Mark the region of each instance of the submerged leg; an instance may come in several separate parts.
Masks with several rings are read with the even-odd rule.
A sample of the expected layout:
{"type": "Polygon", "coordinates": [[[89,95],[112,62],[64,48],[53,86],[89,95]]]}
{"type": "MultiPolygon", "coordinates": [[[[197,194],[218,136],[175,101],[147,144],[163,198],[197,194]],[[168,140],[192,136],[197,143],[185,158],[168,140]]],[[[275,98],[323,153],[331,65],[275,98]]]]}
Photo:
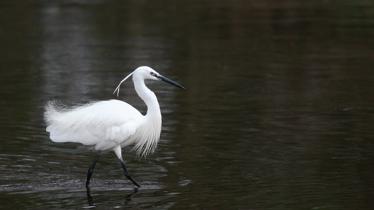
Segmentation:
{"type": "Polygon", "coordinates": [[[99,158],[99,155],[97,155],[94,160],[92,164],[90,166],[87,173],[86,186],[86,188],[89,188],[90,179],[91,179],[94,169],[99,158]]]}
{"type": "Polygon", "coordinates": [[[88,204],[90,208],[92,207],[96,207],[93,201],[93,197],[91,196],[90,189],[89,187],[86,187],[86,193],[88,204]]]}
{"type": "Polygon", "coordinates": [[[121,147],[119,146],[115,148],[114,151],[116,155],[119,160],[122,167],[124,171],[124,174],[135,186],[140,187],[140,186],[129,174],[124,161],[122,158],[122,156],[121,147]]]}

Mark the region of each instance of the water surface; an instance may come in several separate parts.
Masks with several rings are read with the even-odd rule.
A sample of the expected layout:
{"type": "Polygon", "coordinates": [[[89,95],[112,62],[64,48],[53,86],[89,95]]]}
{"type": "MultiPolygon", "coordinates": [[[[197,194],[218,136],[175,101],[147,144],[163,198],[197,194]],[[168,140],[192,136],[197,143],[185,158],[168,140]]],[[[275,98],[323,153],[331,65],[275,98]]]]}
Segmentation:
{"type": "MultiPolygon", "coordinates": [[[[148,2],[144,1],[101,1],[68,0],[59,2],[41,1],[17,1],[0,4],[0,121],[0,207],[4,209],[77,209],[95,206],[101,209],[121,208],[142,209],[373,209],[374,183],[374,97],[373,49],[374,43],[374,4],[370,1],[315,1],[302,3],[298,1],[179,1],[148,2]],[[102,157],[94,173],[89,197],[84,186],[86,171],[95,154],[71,144],[54,144],[48,138],[42,116],[45,103],[52,99],[70,105],[114,98],[113,90],[122,77],[139,65],[148,65],[188,87],[185,92],[157,82],[148,84],[158,95],[163,115],[163,130],[157,152],[145,159],[138,159],[130,149],[123,150],[130,174],[143,186],[137,193],[124,177],[113,153],[109,153],[102,157]]],[[[136,95],[130,82],[122,88],[121,98],[145,113],[146,107],[136,95]]]]}

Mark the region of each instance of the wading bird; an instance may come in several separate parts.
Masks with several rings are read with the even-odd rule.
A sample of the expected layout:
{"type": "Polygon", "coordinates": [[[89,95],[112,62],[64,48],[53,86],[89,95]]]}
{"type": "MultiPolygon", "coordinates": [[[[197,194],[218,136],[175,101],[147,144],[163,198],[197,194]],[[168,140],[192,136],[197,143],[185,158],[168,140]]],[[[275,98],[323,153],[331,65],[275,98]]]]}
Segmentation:
{"type": "MultiPolygon", "coordinates": [[[[136,187],[141,187],[129,174],[122,156],[121,148],[132,145],[138,155],[145,156],[154,151],[157,145],[160,136],[162,120],[159,104],[156,96],[145,84],[145,80],[160,80],[180,88],[184,89],[183,86],[161,75],[150,67],[142,66],[136,69],[121,81],[113,93],[119,94],[121,84],[131,76],[137,93],[147,106],[147,112],[144,116],[136,109],[127,103],[119,100],[114,100],[100,101],[80,106],[69,108],[65,108],[58,106],[53,102],[48,102],[44,115],[47,126],[46,130],[50,135],[50,139],[54,142],[71,142],[80,143],[90,147],[99,152],[113,151],[119,160],[125,175],[136,187]]],[[[90,166],[87,173],[86,186],[88,188],[98,158],[96,158],[90,166]]]]}

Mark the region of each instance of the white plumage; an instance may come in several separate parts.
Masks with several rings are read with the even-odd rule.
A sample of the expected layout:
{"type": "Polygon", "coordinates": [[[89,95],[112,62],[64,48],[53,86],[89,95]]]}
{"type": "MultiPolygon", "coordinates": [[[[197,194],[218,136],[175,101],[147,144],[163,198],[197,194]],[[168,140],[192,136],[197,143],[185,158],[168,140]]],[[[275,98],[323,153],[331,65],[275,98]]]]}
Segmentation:
{"type": "Polygon", "coordinates": [[[136,130],[146,123],[145,118],[140,112],[125,102],[117,100],[110,100],[106,101],[101,101],[69,109],[65,109],[56,105],[55,103],[51,102],[47,105],[45,116],[48,126],[46,130],[50,133],[50,139],[55,142],[74,142],[89,146],[93,146],[97,150],[108,150],[129,141],[129,137],[134,136],[136,130]]]}
{"type": "MultiPolygon", "coordinates": [[[[138,155],[145,156],[154,151],[160,136],[162,122],[160,109],[158,101],[154,93],[146,87],[144,80],[148,79],[153,80],[161,80],[181,88],[183,88],[181,85],[162,76],[150,67],[143,66],[138,68],[120,82],[115,91],[118,95],[120,86],[126,79],[132,76],[136,92],[147,106],[147,111],[146,115],[142,115],[138,110],[125,102],[118,100],[111,100],[95,102],[84,105],[71,108],[66,108],[57,105],[53,102],[49,102],[46,106],[46,110],[44,115],[47,126],[46,131],[50,133],[50,139],[54,142],[74,142],[89,146],[99,151],[113,150],[123,165],[126,175],[135,185],[139,186],[127,173],[122,159],[121,148],[132,144],[138,155]]],[[[95,161],[88,172],[86,186],[88,187],[89,181],[96,163],[95,161]]]]}
{"type": "Polygon", "coordinates": [[[158,78],[151,75],[151,71],[155,75],[160,75],[155,71],[148,67],[139,67],[119,84],[116,90],[119,91],[119,87],[128,77],[132,75],[136,91],[146,104],[148,109],[147,114],[143,116],[138,110],[125,102],[118,100],[99,101],[81,106],[70,108],[65,108],[53,102],[49,102],[46,107],[45,118],[47,125],[47,130],[50,134],[50,139],[55,142],[74,142],[89,146],[93,146],[95,150],[105,151],[108,150],[113,150],[117,147],[123,147],[133,144],[138,154],[144,156],[154,151],[160,135],[161,129],[161,114],[158,102],[154,93],[146,87],[144,80],[149,79],[158,80],[158,78]]]}

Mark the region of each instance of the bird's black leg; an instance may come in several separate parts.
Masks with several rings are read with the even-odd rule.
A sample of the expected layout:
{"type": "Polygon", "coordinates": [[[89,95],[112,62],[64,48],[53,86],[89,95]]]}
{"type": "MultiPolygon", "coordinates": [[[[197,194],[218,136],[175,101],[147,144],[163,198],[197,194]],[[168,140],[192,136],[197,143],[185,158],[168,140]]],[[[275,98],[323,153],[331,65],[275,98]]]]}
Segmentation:
{"type": "Polygon", "coordinates": [[[93,201],[93,199],[90,193],[90,189],[87,185],[86,190],[86,194],[89,207],[95,207],[95,205],[93,201]]]}
{"type": "Polygon", "coordinates": [[[119,159],[121,165],[124,171],[124,175],[135,185],[138,187],[140,187],[140,186],[129,174],[126,167],[125,162],[121,159],[119,159]]]}
{"type": "Polygon", "coordinates": [[[91,179],[94,169],[99,158],[99,155],[97,155],[94,160],[92,164],[90,166],[87,173],[86,186],[86,188],[89,188],[90,179],[91,179]]]}

